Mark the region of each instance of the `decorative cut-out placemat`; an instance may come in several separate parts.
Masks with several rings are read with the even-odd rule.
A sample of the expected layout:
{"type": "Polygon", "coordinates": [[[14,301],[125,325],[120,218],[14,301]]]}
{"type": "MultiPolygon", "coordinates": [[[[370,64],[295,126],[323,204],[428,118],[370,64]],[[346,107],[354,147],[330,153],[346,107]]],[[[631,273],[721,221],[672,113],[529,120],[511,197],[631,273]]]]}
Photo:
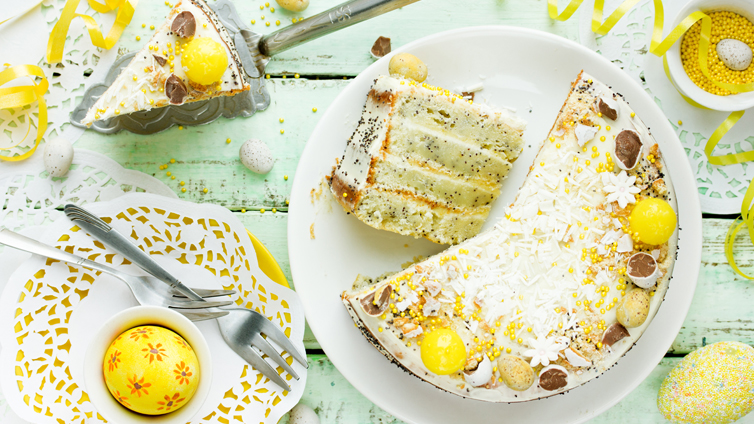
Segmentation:
{"type": "MultiPolygon", "coordinates": [[[[0,374],[3,393],[11,407],[24,419],[38,423],[105,422],[94,409],[83,385],[83,359],[88,344],[100,323],[121,310],[137,304],[125,284],[108,276],[79,267],[34,256],[19,267],[10,279],[0,301],[0,340],[3,348],[0,354],[0,374]]],[[[243,225],[226,209],[211,205],[200,205],[148,194],[129,194],[109,202],[90,204],[88,208],[125,234],[175,276],[192,287],[215,288],[220,286],[239,291],[234,297],[235,304],[256,310],[281,327],[294,343],[303,350],[304,315],[296,294],[289,289],[272,281],[259,269],[254,249],[243,225]]],[[[284,374],[292,388],[290,393],[284,391],[248,365],[226,345],[214,321],[196,323],[211,346],[214,378],[209,396],[192,422],[227,423],[234,421],[274,423],[300,400],[306,381],[306,370],[288,355],[284,355],[302,378],[297,381],[284,374]]],[[[49,227],[41,241],[132,274],[144,274],[140,269],[89,236],[65,218],[60,218],[49,227]]]]}
{"type": "MultiPolygon", "coordinates": [[[[664,112],[680,139],[692,168],[696,174],[696,180],[702,211],[706,213],[726,214],[739,213],[744,195],[752,178],[752,172],[746,173],[750,163],[722,166],[710,165],[704,152],[706,142],[716,128],[728,117],[729,113],[701,109],[690,105],[680,96],[664,73],[661,58],[648,53],[653,24],[654,12],[651,0],[641,0],[615,26],[606,36],[599,36],[591,31],[591,12],[595,1],[588,0],[580,7],[580,42],[593,49],[620,67],[642,86],[664,112]]],[[[716,155],[741,152],[754,149],[754,119],[741,119],[721,141],[715,151],[716,155]]],[[[664,0],[665,12],[665,28],[670,28],[676,14],[689,0],[664,0]]],[[[606,0],[605,5],[605,16],[610,13],[624,0],[606,0]]]]}

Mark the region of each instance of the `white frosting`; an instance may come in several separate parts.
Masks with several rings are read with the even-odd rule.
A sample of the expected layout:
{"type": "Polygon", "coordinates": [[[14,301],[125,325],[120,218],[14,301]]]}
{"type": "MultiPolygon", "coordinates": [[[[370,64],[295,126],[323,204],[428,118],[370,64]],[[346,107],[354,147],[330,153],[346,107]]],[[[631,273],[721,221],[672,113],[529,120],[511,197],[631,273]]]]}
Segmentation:
{"type": "Polygon", "coordinates": [[[590,361],[589,361],[577,352],[571,348],[566,348],[563,352],[566,358],[571,365],[575,367],[587,367],[592,365],[590,361]]]}
{"type": "Polygon", "coordinates": [[[598,131],[595,127],[584,125],[580,123],[576,125],[575,132],[579,147],[581,147],[588,142],[592,140],[598,131]]]}

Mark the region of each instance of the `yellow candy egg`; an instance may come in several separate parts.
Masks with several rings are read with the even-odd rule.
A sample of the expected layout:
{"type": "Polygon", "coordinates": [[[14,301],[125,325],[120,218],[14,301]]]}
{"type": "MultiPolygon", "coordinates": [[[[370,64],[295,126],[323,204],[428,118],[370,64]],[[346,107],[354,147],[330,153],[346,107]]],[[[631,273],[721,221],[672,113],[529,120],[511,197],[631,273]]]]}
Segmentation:
{"type": "Polygon", "coordinates": [[[740,342],[719,342],[707,346],[690,353],[670,372],[661,385],[658,396],[658,408],[665,418],[674,423],[694,424],[699,423],[729,423],[737,420],[750,412],[754,409],[754,348],[740,342]]]}
{"type": "Polygon", "coordinates": [[[677,220],[676,215],[669,203],[663,200],[654,198],[647,198],[637,202],[629,217],[630,225],[630,232],[638,232],[638,237],[641,242],[652,245],[659,245],[665,243],[671,236],[675,229],[677,220]]]}
{"type": "Polygon", "coordinates": [[[195,38],[186,45],[183,49],[181,63],[185,70],[187,77],[192,81],[206,86],[220,81],[224,73],[228,66],[228,58],[225,50],[221,44],[207,37],[195,38]]]}
{"type": "Polygon", "coordinates": [[[135,412],[148,415],[160,415],[170,413],[183,407],[191,398],[197,389],[200,377],[199,363],[196,354],[188,343],[178,334],[168,329],[157,326],[139,326],[123,332],[112,342],[105,355],[103,370],[106,384],[113,397],[125,407],[135,412]]]}
{"type": "Polygon", "coordinates": [[[455,331],[448,329],[438,329],[426,335],[422,341],[421,350],[421,357],[424,364],[431,372],[440,375],[446,375],[457,371],[466,363],[466,348],[461,338],[455,331]]]}

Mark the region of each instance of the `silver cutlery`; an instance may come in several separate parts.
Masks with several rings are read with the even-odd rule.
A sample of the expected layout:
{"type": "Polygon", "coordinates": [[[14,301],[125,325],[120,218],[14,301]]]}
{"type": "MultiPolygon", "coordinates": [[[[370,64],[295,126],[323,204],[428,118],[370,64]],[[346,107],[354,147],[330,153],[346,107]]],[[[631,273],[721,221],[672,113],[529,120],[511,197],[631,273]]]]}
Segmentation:
{"type": "MultiPolygon", "coordinates": [[[[266,340],[265,336],[277,344],[302,365],[308,368],[305,355],[298,351],[283,332],[263,315],[251,309],[231,307],[217,309],[225,314],[217,319],[221,332],[228,346],[261,373],[286,390],[291,390],[285,379],[278,374],[274,367],[265,360],[262,355],[266,355],[298,381],[299,376],[276,349],[266,340]]],[[[147,254],[126,254],[119,249],[136,247],[123,236],[114,239],[112,235],[120,235],[97,216],[76,205],[66,205],[65,212],[68,217],[92,236],[106,242],[101,236],[108,238],[110,247],[146,271],[167,282],[178,281],[163,269],[147,254]],[[159,274],[154,274],[152,270],[158,270],[159,274]]],[[[205,316],[210,312],[178,311],[193,321],[216,318],[205,316]]]]}
{"type": "Polygon", "coordinates": [[[101,264],[55,248],[6,229],[0,229],[0,243],[21,250],[53,259],[77,265],[114,276],[127,284],[137,301],[141,304],[167,307],[180,312],[184,309],[190,309],[192,317],[207,319],[217,318],[228,314],[228,312],[218,310],[212,311],[198,309],[232,305],[232,301],[228,300],[218,301],[205,301],[201,297],[214,297],[230,295],[235,291],[195,289],[201,300],[188,300],[174,296],[178,292],[154,276],[133,276],[101,264]]]}
{"type": "Polygon", "coordinates": [[[201,302],[203,298],[171,275],[126,237],[115,230],[97,216],[74,204],[67,204],[64,209],[66,216],[73,222],[83,229],[93,237],[101,241],[133,263],[139,262],[141,267],[161,281],[168,284],[190,299],[201,302]]]}

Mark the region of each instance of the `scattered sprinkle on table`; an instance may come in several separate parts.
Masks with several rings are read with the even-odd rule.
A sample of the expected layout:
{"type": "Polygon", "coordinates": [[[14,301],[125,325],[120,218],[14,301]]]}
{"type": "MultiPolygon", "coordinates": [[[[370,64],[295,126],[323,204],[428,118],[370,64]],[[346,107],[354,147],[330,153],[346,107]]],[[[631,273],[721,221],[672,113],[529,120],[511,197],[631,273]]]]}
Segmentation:
{"type": "Polygon", "coordinates": [[[181,188],[181,192],[185,192],[184,193],[186,192],[186,188],[184,187],[185,188],[181,188]]]}
{"type": "Polygon", "coordinates": [[[270,5],[270,3],[269,2],[265,2],[265,7],[269,7],[270,5]]]}
{"type": "Polygon", "coordinates": [[[262,10],[264,9],[264,6],[262,5],[259,6],[261,11],[262,10]]]}
{"type": "Polygon", "coordinates": [[[270,79],[270,75],[268,74],[266,74],[265,78],[268,79],[270,79]]]}
{"type": "Polygon", "coordinates": [[[142,23],[142,28],[146,28],[146,24],[142,23]]]}
{"type": "Polygon", "coordinates": [[[279,118],[279,122],[282,123],[284,122],[284,118],[279,118]]]}
{"type": "Polygon", "coordinates": [[[276,213],[277,212],[276,208],[272,208],[272,213],[276,213]]]}
{"type": "Polygon", "coordinates": [[[208,188],[205,187],[203,190],[204,193],[208,193],[208,188]]]}
{"type": "Polygon", "coordinates": [[[288,180],[288,175],[284,175],[284,180],[288,181],[286,180],[288,180]]]}
{"type": "Polygon", "coordinates": [[[227,138],[226,140],[226,144],[230,144],[231,142],[231,138],[227,138]]]}
{"type": "Polygon", "coordinates": [[[297,72],[294,76],[294,78],[298,79],[300,76],[297,72]]]}
{"type": "Polygon", "coordinates": [[[242,208],[241,211],[241,213],[246,213],[246,209],[244,208],[242,208]]]}
{"type": "Polygon", "coordinates": [[[173,163],[175,163],[175,159],[173,158],[171,158],[170,161],[171,165],[173,163]]]}
{"type": "Polygon", "coordinates": [[[255,21],[253,18],[251,21],[252,26],[254,23],[255,25],[255,21]]]}
{"type": "Polygon", "coordinates": [[[166,174],[167,176],[171,176],[171,172],[169,170],[166,174]]]}
{"type": "Polygon", "coordinates": [[[136,38],[136,41],[140,41],[141,37],[139,36],[134,37],[136,38]]]}
{"type": "Polygon", "coordinates": [[[280,129],[280,134],[284,134],[284,129],[280,129]]]}
{"type": "Polygon", "coordinates": [[[270,26],[270,22],[265,22],[266,27],[267,26],[270,26]]]}
{"type": "Polygon", "coordinates": [[[678,122],[677,122],[679,126],[683,124],[682,120],[678,120],[678,122]]]}
{"type": "Polygon", "coordinates": [[[150,30],[154,30],[155,28],[155,26],[154,25],[150,25],[150,30]]]}
{"type": "Polygon", "coordinates": [[[316,113],[317,111],[317,109],[318,108],[314,107],[311,109],[313,110],[311,111],[316,113]]]}
{"type": "Polygon", "coordinates": [[[171,178],[173,180],[177,179],[176,178],[175,175],[172,175],[171,178]]]}
{"type": "Polygon", "coordinates": [[[263,208],[261,208],[260,211],[261,214],[264,214],[265,213],[265,209],[263,208]]]}
{"type": "Polygon", "coordinates": [[[185,181],[181,181],[180,184],[180,186],[184,186],[185,185],[185,181]]]}
{"type": "Polygon", "coordinates": [[[269,11],[274,13],[275,11],[275,9],[276,8],[272,7],[269,9],[271,10],[269,11]]]}
{"type": "Polygon", "coordinates": [[[265,18],[265,16],[263,15],[261,15],[261,19],[264,20],[265,18]]]}
{"type": "Polygon", "coordinates": [[[179,130],[183,130],[185,128],[183,126],[179,126],[178,128],[179,130]]]}
{"type": "Polygon", "coordinates": [[[276,20],[275,24],[276,22],[276,25],[280,26],[279,25],[281,24],[280,20],[276,20]]]}
{"type": "Polygon", "coordinates": [[[289,206],[289,201],[287,198],[285,202],[287,206],[288,204],[289,206]]]}

